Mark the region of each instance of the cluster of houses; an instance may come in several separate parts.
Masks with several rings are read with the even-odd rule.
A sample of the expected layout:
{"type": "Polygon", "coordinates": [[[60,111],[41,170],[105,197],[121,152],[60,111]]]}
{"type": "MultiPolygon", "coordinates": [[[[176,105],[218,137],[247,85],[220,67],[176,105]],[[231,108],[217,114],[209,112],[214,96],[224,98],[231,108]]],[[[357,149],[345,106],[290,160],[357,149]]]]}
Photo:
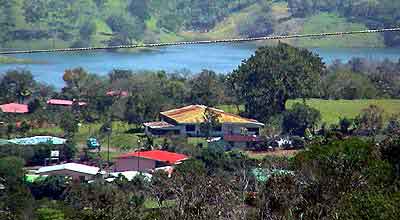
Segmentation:
{"type": "Polygon", "coordinates": [[[121,175],[131,181],[136,175],[143,175],[151,179],[151,174],[157,171],[162,170],[171,175],[175,166],[190,158],[187,155],[158,150],[152,150],[154,151],[133,152],[124,154],[117,157],[114,166],[109,170],[102,170],[98,167],[75,163],[70,163],[41,167],[35,172],[37,175],[44,176],[58,175],[65,176],[72,178],[72,180],[89,182],[94,180],[98,176],[102,176],[105,180],[110,182],[121,175]]]}
{"type": "MultiPolygon", "coordinates": [[[[260,129],[265,125],[255,120],[246,118],[225,112],[219,109],[211,108],[201,105],[191,105],[182,108],[166,111],[160,113],[160,121],[144,123],[145,131],[146,135],[151,136],[160,137],[168,135],[173,135],[189,137],[205,137],[204,131],[201,128],[201,124],[205,122],[205,111],[211,111],[217,116],[220,126],[216,127],[212,130],[211,135],[217,140],[223,141],[233,147],[238,147],[260,142],[260,129]]],[[[171,175],[175,166],[190,158],[189,156],[182,154],[160,150],[153,150],[149,151],[137,151],[119,155],[116,159],[114,164],[107,172],[99,168],[82,164],[72,163],[42,167],[35,172],[40,176],[57,175],[62,175],[71,177],[73,179],[83,181],[93,181],[98,175],[103,176],[105,180],[112,181],[120,175],[125,176],[128,180],[141,173],[147,175],[150,179],[152,173],[161,169],[171,175]]],[[[47,103],[58,104],[70,104],[69,103],[58,101],[50,101],[47,103]]]]}

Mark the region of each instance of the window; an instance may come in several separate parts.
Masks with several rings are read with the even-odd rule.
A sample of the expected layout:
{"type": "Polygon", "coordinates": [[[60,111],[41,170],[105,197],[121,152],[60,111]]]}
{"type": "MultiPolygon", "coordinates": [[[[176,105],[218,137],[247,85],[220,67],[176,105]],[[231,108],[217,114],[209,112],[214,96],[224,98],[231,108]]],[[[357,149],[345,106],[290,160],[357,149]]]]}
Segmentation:
{"type": "Polygon", "coordinates": [[[253,133],[255,133],[257,136],[259,133],[259,128],[247,128],[248,132],[253,133]]]}
{"type": "Polygon", "coordinates": [[[218,126],[214,128],[214,131],[219,132],[223,131],[222,130],[222,126],[218,126]]]}
{"type": "Polygon", "coordinates": [[[196,126],[194,125],[186,125],[186,131],[189,132],[195,132],[196,128],[196,126]]]}

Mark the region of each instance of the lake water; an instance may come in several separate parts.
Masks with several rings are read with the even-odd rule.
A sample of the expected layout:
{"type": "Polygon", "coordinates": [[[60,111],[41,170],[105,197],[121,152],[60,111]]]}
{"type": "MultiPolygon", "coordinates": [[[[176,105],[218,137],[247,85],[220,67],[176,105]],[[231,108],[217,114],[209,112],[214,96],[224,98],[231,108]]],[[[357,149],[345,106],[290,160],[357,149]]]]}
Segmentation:
{"type": "MultiPolygon", "coordinates": [[[[241,61],[252,55],[256,49],[256,46],[251,44],[218,44],[214,45],[196,45],[164,47],[154,51],[132,52],[133,53],[103,51],[75,53],[51,53],[25,54],[17,55],[17,57],[47,62],[44,64],[0,64],[0,73],[10,69],[23,68],[30,70],[37,80],[51,84],[59,88],[63,86],[62,75],[65,69],[77,67],[82,67],[92,73],[103,75],[114,69],[149,70],[165,70],[169,72],[178,71],[184,69],[194,73],[201,71],[203,69],[210,69],[220,73],[228,73],[239,66],[241,61]]],[[[347,61],[353,57],[361,57],[373,60],[379,60],[388,59],[396,61],[400,59],[400,48],[365,48],[325,49],[310,49],[322,57],[325,63],[329,64],[336,59],[347,61]]]]}

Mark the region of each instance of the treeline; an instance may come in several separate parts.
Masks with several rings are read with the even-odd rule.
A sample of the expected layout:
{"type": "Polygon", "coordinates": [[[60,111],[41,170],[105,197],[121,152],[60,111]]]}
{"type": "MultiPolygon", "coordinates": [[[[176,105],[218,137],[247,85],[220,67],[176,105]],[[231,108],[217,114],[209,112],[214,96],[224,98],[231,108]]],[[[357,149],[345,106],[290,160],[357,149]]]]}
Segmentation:
{"type": "MultiPolygon", "coordinates": [[[[399,26],[400,16],[399,10],[400,8],[400,1],[384,0],[369,1],[359,0],[288,0],[289,9],[294,16],[299,17],[306,17],[321,12],[333,12],[341,15],[349,20],[366,24],[370,28],[391,28],[399,26]]],[[[398,34],[394,33],[384,33],[385,44],[389,46],[398,46],[400,43],[400,38],[398,34]]]]}
{"type": "MultiPolygon", "coordinates": [[[[32,112],[41,111],[46,105],[46,101],[51,98],[86,101],[88,105],[80,113],[85,120],[103,120],[111,115],[116,119],[124,120],[134,124],[140,124],[146,121],[157,119],[159,112],[181,106],[192,104],[201,104],[209,106],[231,105],[236,107],[239,113],[265,122],[277,112],[284,112],[287,99],[303,98],[298,94],[305,89],[303,78],[299,78],[296,86],[292,83],[286,90],[282,90],[284,96],[274,97],[268,97],[275,92],[281,90],[283,85],[274,86],[270,83],[263,85],[257,84],[264,81],[268,75],[263,74],[272,71],[280,71],[279,69],[263,70],[257,75],[258,79],[255,81],[250,77],[248,82],[241,78],[237,78],[238,83],[246,83],[243,88],[236,83],[234,74],[223,75],[207,70],[194,74],[184,72],[171,73],[161,72],[133,72],[129,70],[114,70],[106,76],[101,76],[89,73],[81,68],[66,70],[63,77],[65,85],[61,92],[50,86],[37,82],[29,71],[10,71],[0,76],[0,103],[6,103],[13,102],[28,103],[32,112]],[[105,94],[110,91],[128,93],[128,97],[112,97],[105,94]],[[264,94],[263,89],[267,98],[263,99],[254,98],[264,94]],[[272,103],[265,103],[270,99],[272,103]],[[243,97],[245,93],[249,97],[243,97]]],[[[400,62],[394,62],[387,60],[380,62],[356,58],[344,63],[336,61],[326,68],[323,64],[309,84],[310,89],[303,97],[329,99],[371,99],[375,98],[394,99],[400,98],[400,62]]],[[[48,118],[38,112],[38,120],[52,121],[56,121],[63,117],[57,117],[50,113],[55,111],[50,111],[48,118]]],[[[300,76],[298,68],[293,73],[300,76]]],[[[270,61],[276,62],[276,58],[270,61]]],[[[277,82],[281,82],[279,77],[277,82]]]]}

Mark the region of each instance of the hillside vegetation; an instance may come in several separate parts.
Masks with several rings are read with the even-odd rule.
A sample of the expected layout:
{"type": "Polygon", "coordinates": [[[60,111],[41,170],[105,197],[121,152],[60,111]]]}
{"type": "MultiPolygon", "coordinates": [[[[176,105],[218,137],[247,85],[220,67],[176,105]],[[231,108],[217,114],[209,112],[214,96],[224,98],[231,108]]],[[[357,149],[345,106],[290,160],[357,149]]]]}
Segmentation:
{"type": "MultiPolygon", "coordinates": [[[[323,0],[319,1],[299,0],[268,1],[262,0],[179,0],[171,1],[151,0],[147,1],[137,0],[73,0],[69,1],[47,0],[0,0],[0,45],[3,49],[12,48],[25,48],[40,49],[47,48],[97,46],[139,43],[148,42],[159,42],[201,39],[212,39],[234,37],[253,37],[274,34],[309,33],[325,31],[338,31],[359,30],[369,28],[393,27],[398,25],[400,3],[387,0],[366,1],[362,0],[323,0]]],[[[372,35],[331,40],[296,41],[291,43],[299,46],[312,47],[328,46],[343,47],[367,47],[396,46],[400,45],[400,38],[398,34],[372,35]]]]}

